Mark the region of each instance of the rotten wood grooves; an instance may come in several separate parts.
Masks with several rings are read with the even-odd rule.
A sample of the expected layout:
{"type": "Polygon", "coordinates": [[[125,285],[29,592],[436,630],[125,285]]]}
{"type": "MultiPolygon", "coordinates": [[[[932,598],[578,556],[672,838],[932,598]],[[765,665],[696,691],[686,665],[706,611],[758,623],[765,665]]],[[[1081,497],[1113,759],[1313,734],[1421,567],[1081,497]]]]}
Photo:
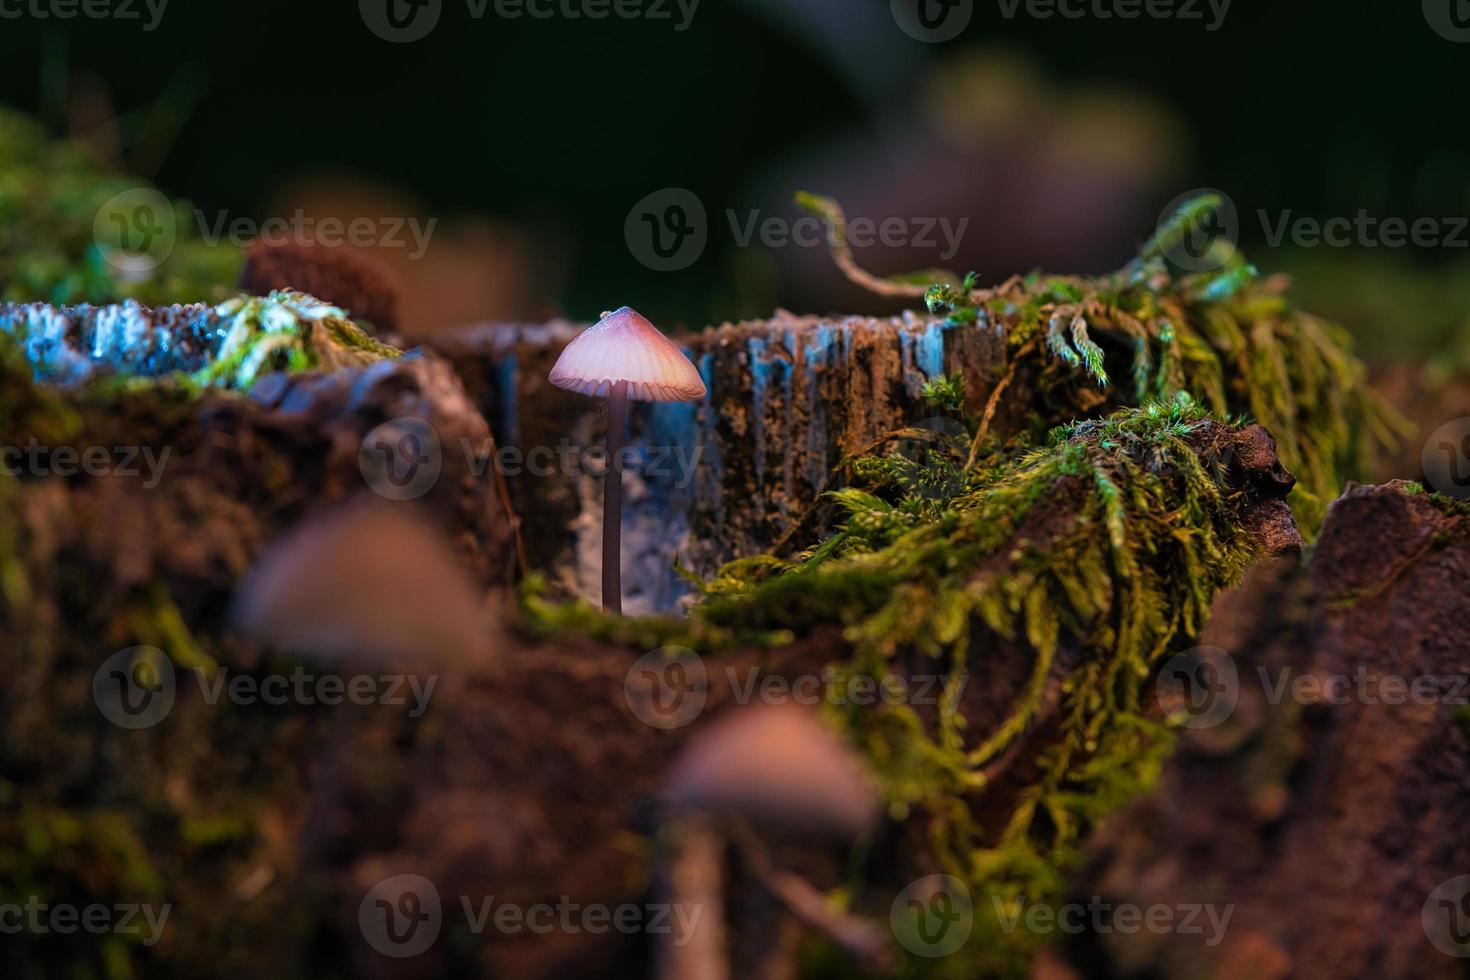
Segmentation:
{"type": "MultiPolygon", "coordinates": [[[[921,397],[927,380],[961,372],[967,379],[969,410],[977,415],[1006,365],[1005,337],[988,320],[966,328],[912,313],[887,318],[800,316],[779,310],[771,319],[730,323],[677,337],[704,379],[709,392],[702,403],[633,403],[630,442],[641,455],[624,484],[624,600],[629,613],[673,610],[688,587],[672,570],[675,557],[698,574],[708,574],[728,560],[765,551],[816,502],[808,538],[815,539],[830,515],[817,498],[844,483],[838,465],[887,433],[937,415],[921,397]]],[[[597,600],[601,503],[595,459],[580,452],[603,441],[604,404],[549,385],[546,374],[579,326],[557,321],[541,325],[490,324],[437,334],[425,342],[450,357],[496,433],[524,525],[531,566],[548,569],[585,596],[597,600]]]]}

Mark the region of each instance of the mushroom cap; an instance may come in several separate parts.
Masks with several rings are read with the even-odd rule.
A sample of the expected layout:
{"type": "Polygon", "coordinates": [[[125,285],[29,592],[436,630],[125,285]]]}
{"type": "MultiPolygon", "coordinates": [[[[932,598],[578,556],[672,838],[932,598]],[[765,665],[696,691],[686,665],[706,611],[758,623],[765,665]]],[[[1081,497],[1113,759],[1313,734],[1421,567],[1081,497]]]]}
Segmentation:
{"type": "Polygon", "coordinates": [[[267,550],[236,590],[230,611],[231,628],[238,634],[275,648],[333,659],[450,663],[479,661],[487,651],[485,618],[477,591],[451,547],[438,530],[392,506],[378,503],[356,503],[306,520],[267,550]]]}
{"type": "Polygon", "coordinates": [[[606,396],[616,382],[628,382],[628,395],[633,399],[652,401],[691,401],[705,397],[706,387],[694,365],[678,346],[635,310],[625,306],[609,314],[577,336],[565,347],[549,375],[550,382],[559,387],[594,396],[606,396]]]}
{"type": "Polygon", "coordinates": [[[836,836],[856,837],[871,827],[879,811],[875,783],[856,753],[828,730],[811,709],[785,704],[736,707],[694,738],[677,759],[665,783],[664,798],[678,808],[734,813],[770,827],[815,830],[836,836]]]}

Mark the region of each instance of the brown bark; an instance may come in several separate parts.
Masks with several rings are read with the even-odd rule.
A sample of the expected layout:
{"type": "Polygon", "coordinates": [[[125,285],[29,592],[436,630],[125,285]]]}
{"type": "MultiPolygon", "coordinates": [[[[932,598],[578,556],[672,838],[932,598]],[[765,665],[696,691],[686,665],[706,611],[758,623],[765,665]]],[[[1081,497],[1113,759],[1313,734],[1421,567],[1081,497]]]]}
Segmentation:
{"type": "MultiPolygon", "coordinates": [[[[570,636],[542,642],[511,632],[503,637],[496,663],[468,670],[446,665],[432,711],[417,721],[385,722],[382,714],[340,716],[307,793],[311,803],[298,872],[335,901],[333,941],[361,976],[441,976],[480,971],[521,977],[646,976],[654,969],[656,937],[559,931],[544,936],[487,929],[458,947],[442,942],[413,962],[413,971],[352,941],[358,907],[376,883],[398,874],[417,874],[432,881],[441,896],[498,897],[507,903],[641,904],[660,894],[649,843],[667,816],[659,801],[663,778],[680,749],[726,711],[740,711],[750,679],[820,676],[827,665],[851,656],[840,631],[829,628],[774,651],[731,650],[702,658],[704,704],[688,724],[663,731],[640,720],[625,692],[641,651],[612,648],[570,636]]],[[[1062,678],[1084,654],[1068,640],[1055,665],[1045,705],[1021,742],[992,767],[990,785],[968,800],[986,829],[999,832],[1039,753],[1054,739],[1062,678]]],[[[923,820],[888,822],[868,845],[859,897],[862,911],[884,924],[889,902],[904,882],[934,869],[923,820]]],[[[977,631],[959,711],[976,721],[1003,717],[1027,682],[1034,657],[1029,645],[977,631]]],[[[1242,520],[1268,549],[1300,544],[1278,526],[1282,503],[1274,455],[1260,455],[1264,433],[1251,428],[1216,445],[1231,456],[1242,520]]],[[[764,918],[777,903],[748,900],[768,886],[736,857],[731,866],[728,933],[737,962],[789,961],[791,917],[764,918]]],[[[840,885],[847,851],[827,840],[767,840],[777,868],[796,871],[825,889],[840,885]]],[[[1017,535],[1040,550],[1073,532],[1075,486],[1068,479],[1017,535]]],[[[905,679],[945,672],[949,663],[909,652],[894,659],[892,670],[905,679]]],[[[457,907],[444,916],[464,919],[457,907]]]]}
{"type": "Polygon", "coordinates": [[[1445,908],[1424,909],[1437,885],[1470,871],[1470,759],[1463,680],[1470,674],[1463,629],[1470,618],[1470,521],[1392,485],[1354,488],[1333,505],[1311,563],[1302,571],[1277,567],[1237,595],[1205,639],[1229,652],[1238,670],[1239,703],[1222,724],[1188,732],[1157,793],[1131,807],[1101,833],[1078,893],[1146,905],[1210,903],[1235,909],[1222,943],[1207,948],[1198,935],[1095,936],[1077,944],[1073,960],[1091,976],[1340,978],[1465,976],[1465,962],[1435,948],[1425,930],[1424,915],[1444,921],[1445,908]],[[1386,678],[1423,679],[1425,698],[1407,695],[1386,678]]]}

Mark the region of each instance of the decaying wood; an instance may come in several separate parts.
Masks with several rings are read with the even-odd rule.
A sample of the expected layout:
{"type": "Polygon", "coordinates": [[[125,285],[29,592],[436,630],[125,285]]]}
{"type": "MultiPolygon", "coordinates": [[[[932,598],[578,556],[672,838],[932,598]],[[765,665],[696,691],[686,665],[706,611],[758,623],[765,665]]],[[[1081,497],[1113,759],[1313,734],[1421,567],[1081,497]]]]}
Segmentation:
{"type": "MultiPolygon", "coordinates": [[[[653,844],[669,817],[660,800],[665,777],[681,747],[728,711],[742,711],[752,679],[821,676],[826,665],[851,655],[839,631],[823,631],[775,651],[731,650],[703,658],[702,707],[686,725],[665,729],[642,721],[627,693],[641,651],[615,648],[572,636],[543,641],[518,634],[511,620],[493,664],[419,663],[412,669],[439,677],[439,689],[427,713],[415,720],[384,711],[338,713],[330,733],[306,753],[315,761],[302,790],[309,805],[304,824],[290,829],[299,858],[279,870],[295,891],[323,896],[317,920],[336,924],[330,936],[313,938],[348,957],[356,976],[402,976],[404,965],[357,942],[357,910],[374,887],[394,875],[415,874],[432,881],[447,906],[455,896],[490,897],[521,907],[542,903],[645,907],[669,892],[660,882],[653,844]]],[[[793,873],[821,890],[839,886],[849,851],[829,840],[766,840],[769,852],[736,849],[727,892],[715,905],[735,916],[796,906],[806,915],[775,915],[768,929],[730,929],[736,961],[789,963],[791,928],[835,929],[867,957],[882,958],[871,942],[901,885],[932,868],[921,821],[889,821],[866,846],[881,858],[868,863],[856,905],[877,929],[816,917],[807,893],[785,876],[793,873]]],[[[455,943],[441,941],[413,962],[425,977],[481,972],[522,977],[649,976],[660,961],[660,935],[559,929],[545,934],[487,929],[455,943]]],[[[1030,647],[977,630],[970,658],[973,672],[958,707],[979,731],[1003,718],[1031,676],[1030,647]]],[[[999,833],[1034,757],[1054,738],[1057,685],[1082,654],[1072,645],[1058,655],[1052,692],[1031,730],[994,769],[990,786],[971,801],[983,826],[999,833]]],[[[1291,547],[1300,540],[1278,536],[1283,488],[1270,477],[1275,458],[1255,458],[1263,434],[1246,430],[1233,457],[1243,525],[1256,529],[1263,548],[1291,547]]],[[[1070,535],[1068,486],[1058,486],[1055,503],[1019,532],[1038,549],[1070,535]]],[[[897,658],[892,669],[901,676],[933,675],[948,664],[915,655],[897,658]]],[[[708,888],[709,854],[700,851],[691,876],[679,879],[681,887],[708,888]]]]}
{"type": "Polygon", "coordinates": [[[1334,504],[1306,569],[1276,568],[1237,595],[1205,639],[1229,653],[1238,673],[1238,704],[1220,723],[1188,732],[1159,789],[1127,810],[1102,832],[1076,892],[1141,906],[1208,904],[1233,910],[1222,942],[1208,947],[1199,935],[1158,934],[1091,936],[1072,952],[1088,975],[1245,978],[1463,977],[1466,961],[1435,948],[1427,935],[1425,921],[1467,928],[1459,895],[1443,896],[1445,907],[1428,907],[1437,885],[1470,872],[1470,730],[1465,717],[1470,656],[1464,633],[1470,618],[1470,517],[1446,513],[1422,495],[1391,486],[1354,488],[1334,504]]]}
{"type": "MultiPolygon", "coordinates": [[[[921,397],[925,383],[941,375],[964,374],[970,414],[986,412],[998,434],[1012,435],[1026,424],[1034,391],[1026,370],[1014,371],[1003,336],[987,322],[968,328],[909,313],[893,318],[828,318],[780,313],[768,320],[733,323],[678,337],[704,377],[710,395],[699,405],[634,403],[632,415],[633,444],[645,450],[646,471],[625,475],[623,556],[628,610],[642,613],[672,609],[688,588],[673,570],[674,559],[706,576],[727,560],[768,551],[795,522],[805,520],[803,534],[817,540],[831,514],[820,494],[844,484],[840,463],[864,452],[887,452],[890,433],[940,414],[921,397]]],[[[561,349],[579,328],[568,322],[534,326],[493,325],[439,334],[426,340],[453,360],[503,445],[524,454],[565,445],[577,450],[600,443],[604,419],[590,400],[551,386],[545,378],[561,349]]],[[[523,516],[531,566],[552,571],[579,593],[596,599],[601,495],[589,466],[557,467],[531,474],[519,462],[509,482],[523,516]]]]}

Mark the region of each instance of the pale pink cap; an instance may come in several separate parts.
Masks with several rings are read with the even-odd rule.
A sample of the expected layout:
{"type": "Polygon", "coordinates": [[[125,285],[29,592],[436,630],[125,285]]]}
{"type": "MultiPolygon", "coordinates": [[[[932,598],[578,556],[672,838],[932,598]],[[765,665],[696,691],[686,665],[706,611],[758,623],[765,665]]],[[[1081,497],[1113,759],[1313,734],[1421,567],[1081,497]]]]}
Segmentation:
{"type": "Polygon", "coordinates": [[[878,792],[873,778],[856,753],[830,731],[811,710],[791,704],[761,705],[734,707],[691,740],[672,767],[665,784],[665,797],[670,803],[685,808],[731,812],[774,826],[797,826],[855,837],[871,827],[878,815],[878,792]]]}
{"type": "Polygon", "coordinates": [[[692,401],[705,397],[706,387],[694,365],[678,346],[636,311],[624,306],[581,333],[565,347],[549,375],[550,382],[559,387],[593,396],[607,396],[616,382],[627,381],[629,398],[648,401],[692,401]]]}

